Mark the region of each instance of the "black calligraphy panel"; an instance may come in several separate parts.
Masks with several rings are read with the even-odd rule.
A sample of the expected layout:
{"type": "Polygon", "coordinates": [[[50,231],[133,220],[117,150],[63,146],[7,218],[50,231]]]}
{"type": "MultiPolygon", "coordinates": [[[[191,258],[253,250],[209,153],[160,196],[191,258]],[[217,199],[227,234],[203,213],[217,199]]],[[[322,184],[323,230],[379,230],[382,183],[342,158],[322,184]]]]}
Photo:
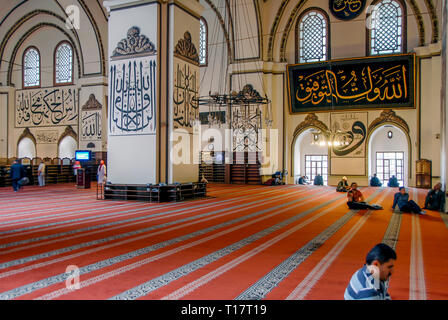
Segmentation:
{"type": "Polygon", "coordinates": [[[102,139],[102,117],[101,110],[96,110],[94,111],[83,111],[81,118],[81,141],[98,141],[102,139]]]}
{"type": "Polygon", "coordinates": [[[389,107],[394,108],[415,108],[415,54],[410,54],[403,55],[345,60],[336,60],[323,63],[313,63],[288,66],[290,106],[293,113],[339,110],[356,109],[381,108],[389,107]]]}
{"type": "Polygon", "coordinates": [[[73,87],[66,87],[62,88],[49,88],[22,90],[16,90],[15,127],[53,126],[77,125],[78,117],[78,103],[77,90],[73,87]]]}
{"type": "Polygon", "coordinates": [[[192,128],[194,122],[199,116],[198,94],[199,90],[198,73],[199,75],[199,67],[176,58],[175,61],[174,86],[173,101],[174,106],[173,115],[174,128],[192,128]]]}
{"type": "Polygon", "coordinates": [[[355,18],[362,13],[366,4],[366,0],[329,0],[329,7],[332,14],[337,18],[343,20],[350,20],[355,18]]]}
{"type": "Polygon", "coordinates": [[[144,57],[142,58],[128,59],[111,62],[110,75],[109,96],[110,100],[109,121],[109,135],[155,134],[156,130],[156,118],[155,114],[156,102],[156,57],[144,57]]]}

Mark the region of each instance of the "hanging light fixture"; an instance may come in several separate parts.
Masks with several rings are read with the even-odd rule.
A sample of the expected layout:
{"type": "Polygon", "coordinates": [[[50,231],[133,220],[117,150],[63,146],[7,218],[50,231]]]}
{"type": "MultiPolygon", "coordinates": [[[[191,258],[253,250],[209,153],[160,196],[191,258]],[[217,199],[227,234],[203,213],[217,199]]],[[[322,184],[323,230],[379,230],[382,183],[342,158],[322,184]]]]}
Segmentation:
{"type": "Polygon", "coordinates": [[[334,131],[329,130],[324,132],[320,130],[316,131],[311,131],[312,137],[311,145],[317,145],[322,147],[325,146],[331,147],[332,146],[338,147],[341,146],[346,146],[350,144],[350,143],[351,142],[347,141],[346,134],[340,130],[334,131]]]}

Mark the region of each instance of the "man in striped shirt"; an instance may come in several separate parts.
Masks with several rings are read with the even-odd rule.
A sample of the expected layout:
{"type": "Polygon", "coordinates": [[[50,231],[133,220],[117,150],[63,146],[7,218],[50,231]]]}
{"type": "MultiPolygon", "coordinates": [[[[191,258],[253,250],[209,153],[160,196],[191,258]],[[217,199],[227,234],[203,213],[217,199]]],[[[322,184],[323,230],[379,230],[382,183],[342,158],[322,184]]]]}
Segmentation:
{"type": "Polygon", "coordinates": [[[394,270],[394,263],[397,258],[396,253],[392,248],[385,244],[381,243],[373,248],[367,255],[365,265],[353,275],[344,295],[344,300],[391,300],[390,296],[388,293],[388,281],[394,270]]]}

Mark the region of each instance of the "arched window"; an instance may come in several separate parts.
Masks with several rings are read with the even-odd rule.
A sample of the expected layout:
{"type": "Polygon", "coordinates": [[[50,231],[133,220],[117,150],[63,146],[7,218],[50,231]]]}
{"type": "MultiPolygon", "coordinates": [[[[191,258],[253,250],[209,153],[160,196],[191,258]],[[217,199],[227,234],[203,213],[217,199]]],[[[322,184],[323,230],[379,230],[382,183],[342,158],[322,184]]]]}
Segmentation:
{"type": "Polygon", "coordinates": [[[206,66],[208,63],[208,28],[206,20],[202,17],[200,20],[200,32],[199,53],[199,62],[201,66],[206,66]]]}
{"type": "Polygon", "coordinates": [[[406,38],[405,34],[406,26],[406,8],[401,1],[393,0],[382,0],[373,5],[370,15],[367,16],[367,22],[369,38],[368,37],[369,50],[368,55],[394,54],[406,52],[406,38]]]}
{"type": "Polygon", "coordinates": [[[40,86],[40,54],[37,48],[33,47],[29,47],[24,52],[22,65],[23,71],[23,87],[36,87],[40,86]]]}
{"type": "Polygon", "coordinates": [[[55,65],[54,70],[55,74],[54,78],[55,80],[55,84],[71,84],[73,81],[73,51],[72,47],[68,42],[64,41],[57,46],[55,50],[54,59],[54,63],[55,65]]]}
{"type": "Polygon", "coordinates": [[[325,12],[317,8],[310,8],[304,11],[299,18],[296,27],[296,61],[300,63],[315,62],[324,61],[330,59],[329,42],[330,37],[329,18],[325,12]]]}

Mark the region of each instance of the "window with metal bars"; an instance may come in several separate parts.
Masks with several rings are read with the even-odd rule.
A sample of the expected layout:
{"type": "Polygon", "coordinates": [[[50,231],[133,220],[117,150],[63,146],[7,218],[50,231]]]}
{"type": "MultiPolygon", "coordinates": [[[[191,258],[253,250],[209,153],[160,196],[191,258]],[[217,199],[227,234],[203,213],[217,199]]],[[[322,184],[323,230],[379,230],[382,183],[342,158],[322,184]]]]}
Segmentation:
{"type": "Polygon", "coordinates": [[[406,16],[402,5],[400,1],[392,0],[382,0],[373,6],[373,10],[368,18],[369,33],[370,37],[369,41],[370,55],[395,54],[404,52],[404,32],[405,20],[406,16]]]}
{"type": "Polygon", "coordinates": [[[208,30],[207,23],[204,18],[200,18],[200,32],[199,53],[199,62],[201,66],[206,66],[208,61],[208,30]]]}
{"type": "Polygon", "coordinates": [[[300,63],[315,62],[324,61],[329,59],[329,23],[328,18],[324,13],[317,10],[309,10],[302,15],[299,19],[296,28],[296,39],[297,61],[300,63]]]}
{"type": "Polygon", "coordinates": [[[55,53],[55,84],[67,84],[73,82],[73,50],[70,44],[65,41],[57,46],[55,53]]]}
{"type": "Polygon", "coordinates": [[[40,86],[40,55],[38,50],[34,47],[29,47],[31,48],[26,49],[23,56],[23,87],[35,87],[40,86]]]}

